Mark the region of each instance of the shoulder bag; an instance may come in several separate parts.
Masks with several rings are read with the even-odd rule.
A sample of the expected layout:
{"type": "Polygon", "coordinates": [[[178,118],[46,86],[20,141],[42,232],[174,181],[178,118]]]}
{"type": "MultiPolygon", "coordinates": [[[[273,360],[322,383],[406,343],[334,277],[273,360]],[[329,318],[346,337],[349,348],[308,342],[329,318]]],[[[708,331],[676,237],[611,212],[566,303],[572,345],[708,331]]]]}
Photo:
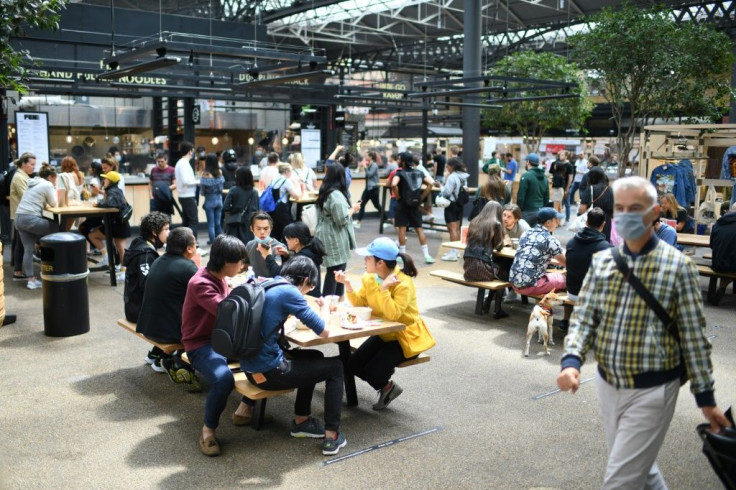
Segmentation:
{"type": "MultiPolygon", "coordinates": [[[[660,303],[631,271],[616,246],[611,249],[613,258],[619,271],[625,277],[628,282],[645,302],[655,313],[661,321],[670,335],[674,337],[679,346],[680,338],[674,321],[660,303]]],[[[681,385],[684,385],[688,379],[687,367],[685,363],[684,356],[680,347],[680,364],[682,368],[682,373],[680,379],[681,385]]]]}

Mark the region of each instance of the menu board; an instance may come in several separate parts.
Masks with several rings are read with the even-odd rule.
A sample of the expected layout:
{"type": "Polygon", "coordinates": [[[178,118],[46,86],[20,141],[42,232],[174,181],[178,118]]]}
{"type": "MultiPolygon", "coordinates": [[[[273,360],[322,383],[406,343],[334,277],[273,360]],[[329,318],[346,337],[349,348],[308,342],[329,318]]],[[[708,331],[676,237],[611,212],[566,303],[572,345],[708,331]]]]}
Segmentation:
{"type": "Polygon", "coordinates": [[[317,161],[321,159],[321,131],[316,129],[315,130],[309,129],[301,129],[301,149],[304,159],[305,165],[311,168],[315,168],[317,164],[317,161]]]}
{"type": "Polygon", "coordinates": [[[50,162],[48,120],[48,113],[44,112],[16,112],[15,117],[17,140],[17,146],[18,156],[28,152],[33,153],[36,157],[36,171],[40,170],[42,162],[50,162]]]}

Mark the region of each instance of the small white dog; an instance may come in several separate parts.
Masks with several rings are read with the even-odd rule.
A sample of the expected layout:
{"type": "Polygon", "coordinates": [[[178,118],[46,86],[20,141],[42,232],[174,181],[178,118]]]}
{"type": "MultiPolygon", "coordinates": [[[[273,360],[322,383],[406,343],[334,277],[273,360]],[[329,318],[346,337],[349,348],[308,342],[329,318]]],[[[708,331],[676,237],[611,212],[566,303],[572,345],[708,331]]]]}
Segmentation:
{"type": "Polygon", "coordinates": [[[562,300],[553,290],[545,295],[534,307],[530,315],[526,338],[526,345],[524,353],[525,358],[529,356],[530,341],[535,331],[538,332],[538,342],[543,342],[546,355],[551,355],[547,344],[554,345],[553,334],[553,308],[558,305],[562,304],[562,300]]]}

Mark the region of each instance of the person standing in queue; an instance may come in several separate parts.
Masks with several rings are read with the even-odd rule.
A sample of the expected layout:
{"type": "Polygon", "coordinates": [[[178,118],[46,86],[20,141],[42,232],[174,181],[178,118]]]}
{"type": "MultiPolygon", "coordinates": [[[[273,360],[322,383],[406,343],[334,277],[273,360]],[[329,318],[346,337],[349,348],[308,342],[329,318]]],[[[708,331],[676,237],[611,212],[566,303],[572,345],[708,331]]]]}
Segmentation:
{"type": "Polygon", "coordinates": [[[365,270],[359,291],[354,290],[344,272],[340,271],[335,274],[336,280],[345,286],[347,297],[353,306],[369,306],[372,310],[372,314],[388,320],[406,324],[406,329],[398,332],[369,337],[350,358],[349,368],[352,373],[369,383],[378,393],[378,401],[371,407],[375,410],[383,410],[403,392],[402,388],[391,379],[397,366],[406,360],[413,359],[436,344],[419,313],[416,295],[416,289],[413,278],[417,276],[417,270],[412,259],[408,254],[400,252],[394,241],[386,237],[379,237],[365,247],[355,251],[364,258],[365,270]],[[397,267],[400,258],[403,264],[402,268],[397,267]]]}
{"type": "Polygon", "coordinates": [[[197,198],[196,196],[199,183],[196,178],[190,161],[195,155],[193,143],[188,142],[181,142],[180,149],[182,156],[177,162],[175,166],[175,182],[178,193],[178,197],[182,212],[182,225],[191,229],[194,234],[196,239],[197,235],[198,219],[197,198]]]}

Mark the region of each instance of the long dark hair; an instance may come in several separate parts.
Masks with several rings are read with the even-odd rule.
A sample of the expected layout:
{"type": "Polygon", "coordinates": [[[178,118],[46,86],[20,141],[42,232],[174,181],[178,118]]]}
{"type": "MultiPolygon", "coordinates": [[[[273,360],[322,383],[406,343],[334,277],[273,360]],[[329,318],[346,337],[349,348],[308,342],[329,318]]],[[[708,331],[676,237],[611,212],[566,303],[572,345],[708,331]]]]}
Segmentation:
{"type": "Polygon", "coordinates": [[[254,186],[254,180],[252,172],[248,166],[239,166],[235,173],[236,179],[236,185],[246,190],[251,190],[254,186]]]}
{"type": "Polygon", "coordinates": [[[283,234],[284,238],[296,238],[304,248],[309,247],[320,257],[324,257],[326,253],[323,243],[316,237],[312,237],[308,226],[303,222],[299,221],[288,224],[283,230],[283,234]]]}
{"type": "Polygon", "coordinates": [[[505,184],[498,174],[489,175],[488,180],[481,186],[481,196],[490,201],[491,200],[497,201],[500,203],[504,201],[506,193],[506,188],[505,184]]]}
{"type": "Polygon", "coordinates": [[[481,245],[485,247],[491,246],[495,249],[503,240],[503,230],[501,221],[503,208],[498,202],[491,200],[486,204],[478,215],[469,224],[467,239],[468,244],[477,245],[481,245]]]}
{"type": "MultiPolygon", "coordinates": [[[[406,253],[401,253],[401,251],[398,255],[401,259],[403,263],[402,272],[406,275],[413,278],[418,276],[418,272],[411,256],[406,253]]],[[[387,267],[392,270],[395,269],[398,262],[397,260],[389,260],[379,259],[383,260],[387,267]]]]}
{"type": "Polygon", "coordinates": [[[333,191],[337,191],[341,192],[349,203],[348,191],[346,182],[345,171],[345,167],[339,163],[336,162],[335,164],[328,166],[324,179],[319,189],[317,205],[320,210],[323,208],[329,196],[333,191]]]}
{"type": "Polygon", "coordinates": [[[215,178],[219,177],[221,174],[217,155],[213,153],[208,153],[205,158],[205,171],[215,178]]]}

